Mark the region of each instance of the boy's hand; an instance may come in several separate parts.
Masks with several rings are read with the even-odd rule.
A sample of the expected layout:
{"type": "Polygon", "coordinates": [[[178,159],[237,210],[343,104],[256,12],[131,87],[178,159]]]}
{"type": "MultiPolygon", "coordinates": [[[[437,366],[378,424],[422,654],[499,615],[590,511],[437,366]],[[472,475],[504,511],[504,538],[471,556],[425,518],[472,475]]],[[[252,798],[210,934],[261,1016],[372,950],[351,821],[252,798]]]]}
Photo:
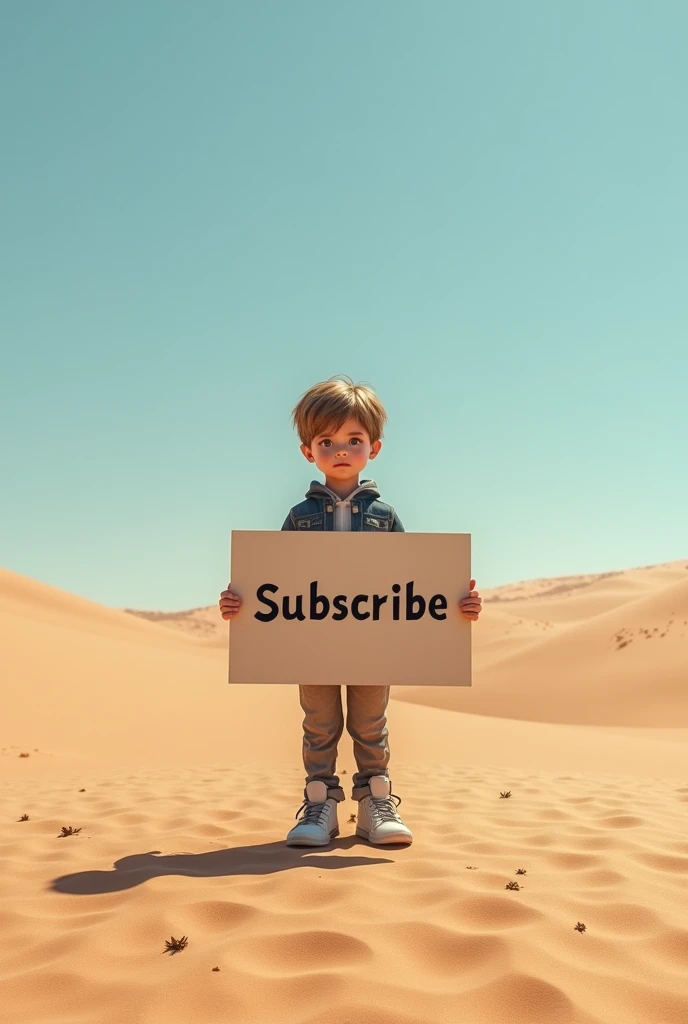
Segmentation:
{"type": "Polygon", "coordinates": [[[481,610],[482,604],[482,599],[477,591],[473,589],[477,581],[471,579],[470,584],[470,592],[468,596],[459,601],[459,607],[463,615],[468,618],[473,620],[477,620],[481,610]]]}
{"type": "Polygon", "coordinates": [[[233,618],[239,612],[243,599],[231,591],[231,581],[226,590],[221,593],[220,597],[219,606],[223,619],[227,620],[233,618]]]}

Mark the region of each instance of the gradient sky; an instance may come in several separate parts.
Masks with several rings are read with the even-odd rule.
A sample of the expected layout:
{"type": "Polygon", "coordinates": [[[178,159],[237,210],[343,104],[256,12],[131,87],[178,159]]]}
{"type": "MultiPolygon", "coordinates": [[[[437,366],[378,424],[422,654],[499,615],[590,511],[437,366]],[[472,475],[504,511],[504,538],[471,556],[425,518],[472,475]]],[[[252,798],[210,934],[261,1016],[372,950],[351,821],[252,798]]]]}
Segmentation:
{"type": "Polygon", "coordinates": [[[0,4],[0,113],[3,128],[0,333],[0,565],[108,606],[172,610],[214,604],[229,578],[230,529],[277,529],[314,477],[289,423],[292,406],[311,384],[341,372],[374,385],[390,413],[382,453],[368,470],[409,531],[470,532],[478,589],[529,578],[610,571],[688,557],[688,129],[687,3],[620,0],[449,2],[278,2],[6,0],[0,4]]]}

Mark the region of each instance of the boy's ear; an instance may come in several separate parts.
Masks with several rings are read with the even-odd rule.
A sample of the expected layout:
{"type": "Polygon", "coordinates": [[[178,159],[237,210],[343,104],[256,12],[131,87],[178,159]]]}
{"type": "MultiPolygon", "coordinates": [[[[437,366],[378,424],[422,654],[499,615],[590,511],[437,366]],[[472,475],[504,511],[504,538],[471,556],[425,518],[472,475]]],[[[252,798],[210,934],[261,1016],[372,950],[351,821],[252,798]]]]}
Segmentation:
{"type": "Polygon", "coordinates": [[[302,453],[307,460],[312,463],[316,461],[315,460],[309,447],[302,443],[300,446],[300,449],[302,453]]]}
{"type": "Polygon", "coordinates": [[[382,442],[379,438],[377,441],[373,442],[371,446],[369,458],[371,459],[375,458],[380,451],[382,446],[382,442]]]}

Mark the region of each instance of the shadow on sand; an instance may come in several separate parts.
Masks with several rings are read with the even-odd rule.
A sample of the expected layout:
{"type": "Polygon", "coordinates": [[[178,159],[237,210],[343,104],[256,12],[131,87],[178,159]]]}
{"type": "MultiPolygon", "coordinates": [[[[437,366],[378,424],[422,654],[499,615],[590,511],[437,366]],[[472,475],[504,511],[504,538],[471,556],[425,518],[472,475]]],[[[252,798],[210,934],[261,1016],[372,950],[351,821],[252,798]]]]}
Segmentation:
{"type": "MultiPolygon", "coordinates": [[[[299,867],[317,867],[324,871],[358,866],[391,863],[390,858],[375,856],[338,856],[336,852],[349,850],[356,846],[371,846],[355,835],[332,840],[325,853],[314,847],[288,847],[282,842],[255,845],[196,853],[163,855],[159,850],[125,856],[114,863],[112,870],[97,870],[81,871],[56,878],[49,887],[54,891],[78,895],[115,892],[134,887],[156,877],[178,875],[196,876],[205,878],[226,876],[267,874],[299,867]]],[[[392,849],[403,848],[406,844],[389,844],[392,849]]]]}

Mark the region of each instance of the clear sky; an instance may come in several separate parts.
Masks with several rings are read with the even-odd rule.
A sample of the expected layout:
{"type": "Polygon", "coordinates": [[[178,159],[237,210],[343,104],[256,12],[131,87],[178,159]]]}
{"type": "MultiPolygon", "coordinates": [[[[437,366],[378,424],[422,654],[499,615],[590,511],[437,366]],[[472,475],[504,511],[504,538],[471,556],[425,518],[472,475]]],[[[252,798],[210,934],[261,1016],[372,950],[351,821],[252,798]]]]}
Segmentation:
{"type": "Polygon", "coordinates": [[[470,532],[477,589],[529,578],[616,570],[688,557],[688,66],[685,58],[688,6],[683,0],[544,0],[292,2],[191,0],[17,2],[0,2],[0,114],[2,127],[0,260],[0,565],[109,606],[173,610],[212,604],[228,582],[230,529],[277,529],[314,477],[289,423],[292,406],[310,384],[341,372],[375,386],[390,415],[381,456],[367,468],[409,531],[470,532]]]}

